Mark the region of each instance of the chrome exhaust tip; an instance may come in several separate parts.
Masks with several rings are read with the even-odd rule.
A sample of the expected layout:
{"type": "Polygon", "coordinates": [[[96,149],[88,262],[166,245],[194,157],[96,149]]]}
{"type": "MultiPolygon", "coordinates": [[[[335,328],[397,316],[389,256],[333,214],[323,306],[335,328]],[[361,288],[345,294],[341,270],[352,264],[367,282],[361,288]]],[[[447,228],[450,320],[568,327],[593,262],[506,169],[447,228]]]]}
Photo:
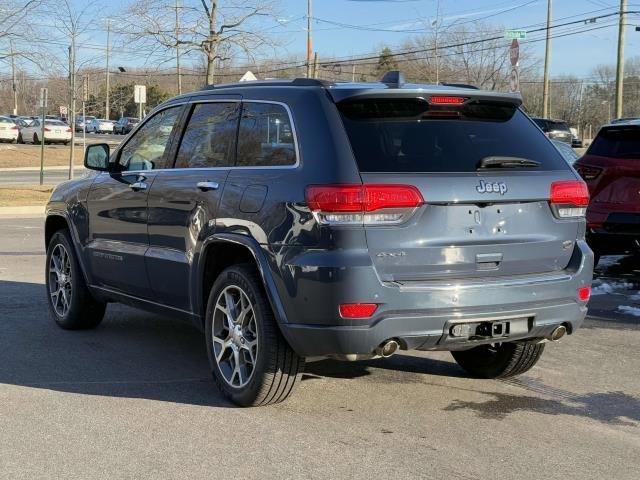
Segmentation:
{"type": "Polygon", "coordinates": [[[395,340],[388,340],[375,349],[375,354],[384,358],[387,358],[393,355],[400,347],[399,343],[395,340]]]}
{"type": "Polygon", "coordinates": [[[554,329],[548,338],[549,340],[553,341],[557,341],[563,337],[566,334],[567,330],[565,326],[564,325],[560,325],[554,329]]]}

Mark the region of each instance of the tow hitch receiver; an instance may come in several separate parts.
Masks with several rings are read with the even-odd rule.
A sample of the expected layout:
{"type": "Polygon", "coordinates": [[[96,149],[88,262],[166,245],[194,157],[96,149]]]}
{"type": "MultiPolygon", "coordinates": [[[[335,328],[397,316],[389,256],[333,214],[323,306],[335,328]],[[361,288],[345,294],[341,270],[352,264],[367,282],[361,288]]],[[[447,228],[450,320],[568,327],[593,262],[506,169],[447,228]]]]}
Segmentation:
{"type": "Polygon", "coordinates": [[[531,328],[533,318],[520,318],[504,320],[459,323],[450,327],[449,332],[450,341],[465,340],[482,340],[492,338],[503,338],[517,335],[526,334],[531,328]]]}

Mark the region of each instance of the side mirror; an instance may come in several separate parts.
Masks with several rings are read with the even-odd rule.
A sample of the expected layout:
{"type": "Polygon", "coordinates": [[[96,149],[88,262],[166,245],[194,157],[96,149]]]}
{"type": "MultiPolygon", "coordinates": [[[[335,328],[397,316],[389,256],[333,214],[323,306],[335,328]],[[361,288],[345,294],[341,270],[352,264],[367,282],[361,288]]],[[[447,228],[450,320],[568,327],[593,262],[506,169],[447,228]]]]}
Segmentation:
{"type": "Polygon", "coordinates": [[[109,144],[92,144],[87,146],[84,161],[85,168],[98,171],[110,171],[109,165],[110,149],[109,144]]]}

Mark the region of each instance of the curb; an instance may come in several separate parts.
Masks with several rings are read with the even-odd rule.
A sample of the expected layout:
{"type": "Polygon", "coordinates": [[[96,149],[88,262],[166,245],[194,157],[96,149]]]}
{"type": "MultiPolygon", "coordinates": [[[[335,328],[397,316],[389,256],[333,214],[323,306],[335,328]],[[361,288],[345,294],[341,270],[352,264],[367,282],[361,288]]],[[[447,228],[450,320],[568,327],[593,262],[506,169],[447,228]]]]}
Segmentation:
{"type": "Polygon", "coordinates": [[[7,207],[0,207],[0,217],[7,216],[34,217],[44,216],[45,210],[45,206],[43,205],[41,206],[29,206],[7,207]]]}

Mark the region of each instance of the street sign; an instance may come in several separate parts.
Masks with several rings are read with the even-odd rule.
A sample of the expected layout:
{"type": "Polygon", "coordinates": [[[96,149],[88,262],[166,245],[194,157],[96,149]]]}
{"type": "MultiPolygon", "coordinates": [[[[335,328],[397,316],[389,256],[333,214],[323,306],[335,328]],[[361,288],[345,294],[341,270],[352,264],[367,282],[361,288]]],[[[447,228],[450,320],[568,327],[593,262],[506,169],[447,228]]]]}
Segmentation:
{"type": "Polygon", "coordinates": [[[48,99],[48,88],[41,88],[40,91],[39,104],[39,108],[45,108],[47,107],[48,99]]]}
{"type": "Polygon", "coordinates": [[[66,106],[59,106],[59,112],[61,117],[66,117],[68,113],[68,110],[66,106]]]}
{"type": "Polygon", "coordinates": [[[134,102],[139,104],[146,103],[146,86],[144,85],[135,85],[134,88],[134,102]]]}
{"type": "Polygon", "coordinates": [[[512,69],[509,81],[510,87],[510,92],[515,93],[519,92],[520,91],[519,82],[519,75],[518,68],[514,66],[512,69]]]}
{"type": "Polygon", "coordinates": [[[517,39],[513,39],[511,43],[510,51],[509,52],[511,65],[515,67],[516,66],[518,65],[519,57],[519,43],[517,39]]]}
{"type": "Polygon", "coordinates": [[[510,39],[518,39],[522,40],[526,39],[527,34],[526,30],[506,30],[505,33],[505,38],[510,39]]]}

